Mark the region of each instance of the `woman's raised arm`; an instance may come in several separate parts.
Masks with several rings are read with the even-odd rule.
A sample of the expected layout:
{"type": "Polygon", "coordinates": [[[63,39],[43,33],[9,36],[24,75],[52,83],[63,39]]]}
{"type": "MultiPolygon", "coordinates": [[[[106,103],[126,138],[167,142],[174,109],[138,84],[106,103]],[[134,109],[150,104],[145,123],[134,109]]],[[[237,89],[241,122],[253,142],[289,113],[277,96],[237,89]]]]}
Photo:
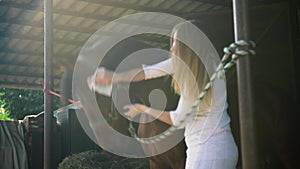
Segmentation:
{"type": "Polygon", "coordinates": [[[107,69],[102,67],[97,70],[94,75],[88,78],[88,82],[90,83],[94,80],[96,85],[103,85],[103,86],[112,84],[113,83],[123,82],[140,81],[145,79],[145,75],[143,69],[134,69],[124,72],[116,73],[111,71],[107,69]],[[93,79],[94,78],[96,79],[93,79]]]}

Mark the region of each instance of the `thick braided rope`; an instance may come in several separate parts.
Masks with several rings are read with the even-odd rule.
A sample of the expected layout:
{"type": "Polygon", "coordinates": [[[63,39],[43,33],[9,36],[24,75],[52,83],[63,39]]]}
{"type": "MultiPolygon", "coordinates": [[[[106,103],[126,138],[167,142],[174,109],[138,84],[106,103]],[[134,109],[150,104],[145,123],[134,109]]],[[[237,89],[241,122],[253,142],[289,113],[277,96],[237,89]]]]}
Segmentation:
{"type": "Polygon", "coordinates": [[[251,41],[240,40],[229,45],[229,47],[225,47],[223,51],[224,53],[221,62],[216,69],[215,73],[212,75],[209,81],[204,88],[197,98],[192,106],[190,111],[186,114],[184,118],[180,120],[179,124],[176,126],[172,126],[167,130],[161,134],[154,137],[148,138],[142,138],[138,137],[134,128],[131,121],[130,121],[128,129],[132,137],[142,143],[149,144],[158,142],[166,138],[171,135],[174,131],[178,129],[178,126],[181,126],[191,115],[195,113],[199,104],[203,99],[206,94],[211,88],[216,78],[223,78],[225,74],[225,72],[235,65],[238,58],[242,56],[255,55],[255,51],[250,48],[255,48],[255,42],[251,41]],[[249,47],[249,49],[243,50],[238,50],[236,49],[240,47],[249,47]]]}

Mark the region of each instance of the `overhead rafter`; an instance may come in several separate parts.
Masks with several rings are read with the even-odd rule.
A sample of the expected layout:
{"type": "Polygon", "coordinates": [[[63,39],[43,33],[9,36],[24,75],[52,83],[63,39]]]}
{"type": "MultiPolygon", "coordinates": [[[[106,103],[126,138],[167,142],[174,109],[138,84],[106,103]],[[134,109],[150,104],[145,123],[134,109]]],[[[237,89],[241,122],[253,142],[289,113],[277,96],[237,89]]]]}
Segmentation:
{"type": "Polygon", "coordinates": [[[191,1],[195,1],[199,2],[212,4],[214,5],[218,5],[226,7],[232,7],[232,0],[213,0],[215,1],[209,0],[188,0],[191,1]]]}
{"type": "MultiPolygon", "coordinates": [[[[60,58],[76,59],[81,48],[92,34],[96,32],[99,28],[107,23],[117,19],[128,14],[139,12],[160,12],[172,14],[185,19],[201,19],[212,14],[220,13],[231,10],[231,0],[160,0],[156,1],[150,0],[129,0],[127,1],[119,0],[53,0],[54,4],[53,12],[54,14],[54,35],[53,37],[55,53],[55,58],[59,62],[60,58]]],[[[16,72],[5,72],[10,75],[20,71],[20,79],[23,75],[25,77],[31,76],[21,71],[25,65],[24,69],[28,69],[27,73],[40,68],[43,63],[42,57],[43,55],[43,34],[44,24],[43,26],[44,1],[36,0],[2,0],[0,3],[0,60],[0,66],[4,64],[10,67],[16,66],[16,72]]],[[[154,36],[145,34],[137,36],[136,38],[154,47],[167,49],[169,45],[169,37],[154,36]]],[[[163,29],[171,29],[167,22],[162,22],[153,24],[131,21],[127,24],[141,24],[144,26],[159,27],[163,29]]],[[[101,33],[105,36],[112,36],[116,34],[113,29],[101,33]]],[[[38,70],[31,77],[39,78],[38,70]]],[[[57,70],[55,70],[58,76],[57,70]]]]}
{"type": "MultiPolygon", "coordinates": [[[[21,83],[14,83],[4,82],[0,82],[0,88],[7,88],[22,89],[27,89],[38,90],[42,90],[42,86],[40,84],[32,83],[25,83],[27,84],[21,83]]],[[[2,78],[1,76],[0,74],[0,78],[2,78]]]]}
{"type": "MultiPolygon", "coordinates": [[[[171,9],[173,8],[167,9],[160,9],[156,7],[149,7],[145,5],[140,5],[129,3],[125,1],[121,1],[101,0],[81,0],[81,1],[107,6],[122,8],[129,10],[135,10],[138,12],[162,12],[184,17],[186,15],[191,16],[190,12],[177,12],[173,10],[171,9]]],[[[54,7],[53,12],[57,14],[74,16],[77,17],[81,17],[99,20],[99,19],[105,21],[110,21],[120,18],[118,17],[114,17],[106,15],[98,14],[92,14],[82,13],[68,9],[59,9],[56,7],[54,7]]],[[[25,3],[8,2],[6,1],[2,2],[1,6],[13,8],[21,8],[26,10],[43,11],[42,5],[43,1],[41,2],[37,0],[33,0],[29,3],[25,3]]],[[[225,7],[230,7],[230,4],[222,2],[223,1],[217,2],[219,3],[213,1],[213,2],[209,0],[198,1],[192,0],[182,0],[179,2],[186,2],[187,4],[191,4],[194,2],[198,2],[198,6],[205,5],[212,5],[212,8],[214,7],[213,5],[219,5],[225,7]]],[[[207,8],[206,10],[194,12],[195,14],[204,12],[211,9],[207,8]]],[[[168,1],[162,1],[162,3],[166,2],[170,2],[168,1]]]]}
{"type": "MultiPolygon", "coordinates": [[[[0,38],[4,38],[17,39],[28,40],[37,41],[43,43],[43,37],[42,35],[38,36],[39,35],[32,36],[32,35],[16,33],[12,33],[0,32],[0,38]]],[[[81,46],[86,42],[84,41],[76,40],[78,41],[71,40],[67,40],[64,38],[60,38],[54,37],[55,44],[56,43],[61,44],[65,44],[77,46],[81,46]]]]}
{"type": "MultiPolygon", "coordinates": [[[[20,82],[14,82],[0,81],[0,88],[9,88],[22,89],[26,89],[41,90],[43,89],[42,82],[43,79],[41,78],[39,78],[34,81],[41,81],[38,83],[31,82],[33,83],[26,82],[28,83],[20,82]]],[[[55,86],[54,89],[56,90],[60,90],[59,85],[59,79],[54,79],[55,86]]],[[[2,79],[6,78],[1,75],[0,74],[0,78],[2,79]]]]}
{"type": "MultiPolygon", "coordinates": [[[[69,9],[60,9],[54,8],[53,12],[56,14],[65,15],[75,17],[80,17],[90,19],[101,20],[105,21],[109,21],[117,19],[117,17],[113,17],[105,15],[99,14],[86,14],[80,13],[76,11],[73,11],[69,9]]],[[[6,1],[1,4],[1,6],[2,6],[10,8],[17,8],[21,9],[26,10],[38,11],[43,12],[43,9],[38,5],[34,3],[26,4],[21,4],[14,2],[6,2],[6,1]]]]}

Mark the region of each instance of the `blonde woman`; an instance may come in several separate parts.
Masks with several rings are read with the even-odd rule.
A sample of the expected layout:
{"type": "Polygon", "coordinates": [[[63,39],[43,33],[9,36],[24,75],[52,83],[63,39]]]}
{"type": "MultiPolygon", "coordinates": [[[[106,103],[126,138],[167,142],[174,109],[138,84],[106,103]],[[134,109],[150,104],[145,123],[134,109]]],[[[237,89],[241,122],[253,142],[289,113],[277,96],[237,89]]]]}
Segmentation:
{"type": "MultiPolygon", "coordinates": [[[[213,85],[212,89],[207,92],[204,98],[196,109],[196,111],[190,118],[185,115],[190,111],[195,100],[202,90],[219,63],[219,57],[211,42],[203,32],[195,27],[191,22],[184,22],[175,26],[172,32],[171,45],[170,51],[171,55],[169,59],[153,65],[145,66],[141,69],[135,69],[127,72],[117,73],[111,72],[107,70],[99,72],[96,76],[95,81],[95,85],[104,85],[127,81],[140,81],[170,74],[173,76],[173,87],[180,97],[176,110],[170,111],[164,111],[151,108],[141,104],[127,105],[123,107],[128,111],[124,114],[132,118],[142,113],[152,116],[170,125],[175,125],[181,128],[185,128],[185,141],[188,147],[187,152],[186,169],[232,169],[236,168],[238,156],[237,147],[232,135],[230,127],[230,118],[227,113],[226,92],[226,83],[224,78],[216,80],[213,85]]],[[[90,78],[87,82],[91,83],[90,78]]]]}

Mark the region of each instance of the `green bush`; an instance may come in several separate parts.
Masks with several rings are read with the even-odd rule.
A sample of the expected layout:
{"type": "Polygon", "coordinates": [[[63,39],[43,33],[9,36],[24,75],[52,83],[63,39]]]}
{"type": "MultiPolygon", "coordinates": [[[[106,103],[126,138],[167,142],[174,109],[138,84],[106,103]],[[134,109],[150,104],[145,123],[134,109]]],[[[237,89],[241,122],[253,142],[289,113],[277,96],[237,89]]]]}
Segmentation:
{"type": "Polygon", "coordinates": [[[145,158],[127,158],[119,156],[100,150],[91,150],[80,153],[71,155],[71,156],[65,158],[59,165],[58,169],[148,169],[150,168],[149,164],[149,160],[145,158]]]}
{"type": "MultiPolygon", "coordinates": [[[[3,106],[5,106],[5,102],[2,100],[0,100],[0,120],[12,120],[9,115],[10,115],[8,110],[3,106]]],[[[0,94],[1,96],[1,92],[0,94]]]]}
{"type": "MultiPolygon", "coordinates": [[[[35,115],[43,111],[44,111],[44,95],[43,91],[39,90],[22,89],[0,88],[0,101],[3,101],[2,105],[2,109],[3,108],[9,112],[9,117],[16,120],[21,120],[27,115],[35,115]]],[[[53,110],[55,110],[61,107],[60,102],[58,97],[53,96],[53,110]]]]}

